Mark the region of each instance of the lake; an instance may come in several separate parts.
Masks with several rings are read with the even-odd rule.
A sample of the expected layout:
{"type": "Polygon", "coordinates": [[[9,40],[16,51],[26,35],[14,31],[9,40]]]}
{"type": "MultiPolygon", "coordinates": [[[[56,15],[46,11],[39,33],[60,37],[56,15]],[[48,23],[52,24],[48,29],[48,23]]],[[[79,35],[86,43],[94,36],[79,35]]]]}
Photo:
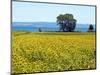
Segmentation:
{"type": "MultiPolygon", "coordinates": [[[[15,31],[20,31],[18,30],[23,31],[27,31],[38,32],[39,31],[39,27],[42,31],[59,31],[59,25],[58,25],[54,22],[13,22],[12,25],[12,30],[15,31]]],[[[77,24],[75,30],[73,31],[87,32],[89,27],[89,24],[77,24]]],[[[95,25],[93,25],[94,27],[94,32],[95,30],[95,25]]]]}

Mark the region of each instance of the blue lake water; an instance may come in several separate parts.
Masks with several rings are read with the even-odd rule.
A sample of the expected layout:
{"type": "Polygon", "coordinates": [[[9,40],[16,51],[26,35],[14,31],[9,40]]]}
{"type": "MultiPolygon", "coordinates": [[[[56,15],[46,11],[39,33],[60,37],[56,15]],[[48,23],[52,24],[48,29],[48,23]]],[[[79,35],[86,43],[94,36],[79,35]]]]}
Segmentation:
{"type": "MultiPolygon", "coordinates": [[[[39,27],[42,31],[59,31],[59,25],[58,25],[54,22],[13,22],[12,25],[12,30],[15,31],[20,31],[18,30],[23,31],[27,31],[38,32],[39,31],[39,27]]],[[[87,32],[89,27],[89,24],[77,24],[75,30],[73,31],[87,32]]],[[[95,30],[95,25],[93,25],[94,27],[94,32],[95,30]]]]}

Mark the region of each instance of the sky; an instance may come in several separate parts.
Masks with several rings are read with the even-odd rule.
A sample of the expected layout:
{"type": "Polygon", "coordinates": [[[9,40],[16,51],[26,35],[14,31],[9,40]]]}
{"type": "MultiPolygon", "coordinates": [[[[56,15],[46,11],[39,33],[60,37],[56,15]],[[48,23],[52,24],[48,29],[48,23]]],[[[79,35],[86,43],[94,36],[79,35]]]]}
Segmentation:
{"type": "Polygon", "coordinates": [[[12,5],[12,21],[15,22],[56,22],[57,18],[56,17],[60,14],[64,14],[69,13],[74,15],[74,17],[77,21],[77,23],[82,24],[95,24],[95,7],[93,6],[88,6],[72,5],[67,5],[53,4],[39,3],[23,2],[13,2],[12,5]]]}

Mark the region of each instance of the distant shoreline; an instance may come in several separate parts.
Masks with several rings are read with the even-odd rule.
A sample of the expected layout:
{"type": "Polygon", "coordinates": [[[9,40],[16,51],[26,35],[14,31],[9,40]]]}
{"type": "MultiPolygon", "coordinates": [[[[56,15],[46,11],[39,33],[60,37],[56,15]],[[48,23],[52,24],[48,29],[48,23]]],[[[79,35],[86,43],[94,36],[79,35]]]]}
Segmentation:
{"type": "MultiPolygon", "coordinates": [[[[59,31],[59,25],[56,24],[56,22],[13,22],[12,25],[12,31],[19,31],[17,30],[21,31],[25,31],[38,32],[39,31],[39,27],[42,31],[46,32],[47,30],[48,32],[52,31],[50,32],[59,31]]],[[[75,31],[82,32],[87,32],[88,30],[89,24],[77,24],[75,30],[75,31]]],[[[93,25],[94,27],[94,32],[95,30],[95,25],[93,25]]]]}

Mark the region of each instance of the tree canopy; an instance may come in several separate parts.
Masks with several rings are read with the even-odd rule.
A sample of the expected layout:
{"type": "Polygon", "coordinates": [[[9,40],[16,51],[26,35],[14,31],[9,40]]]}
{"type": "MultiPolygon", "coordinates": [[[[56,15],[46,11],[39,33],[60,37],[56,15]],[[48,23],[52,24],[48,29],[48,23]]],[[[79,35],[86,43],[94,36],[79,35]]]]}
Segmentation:
{"type": "Polygon", "coordinates": [[[89,27],[88,31],[91,32],[95,29],[94,28],[92,24],[90,24],[89,27]]]}
{"type": "Polygon", "coordinates": [[[57,24],[60,25],[60,31],[70,31],[68,32],[74,31],[74,30],[76,26],[76,18],[75,20],[73,14],[59,14],[61,15],[57,16],[57,24]]]}

